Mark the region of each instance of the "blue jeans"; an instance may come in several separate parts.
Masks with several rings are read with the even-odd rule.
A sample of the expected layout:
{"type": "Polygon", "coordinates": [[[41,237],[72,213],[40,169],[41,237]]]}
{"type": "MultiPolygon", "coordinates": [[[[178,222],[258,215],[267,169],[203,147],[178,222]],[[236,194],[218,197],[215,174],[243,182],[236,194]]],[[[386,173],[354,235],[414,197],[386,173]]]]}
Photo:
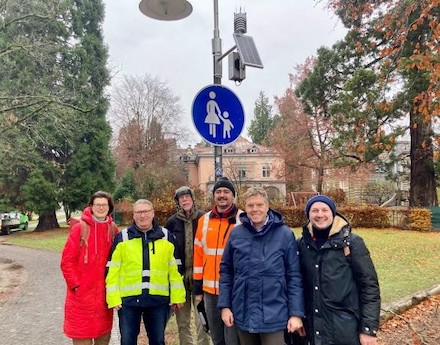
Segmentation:
{"type": "Polygon", "coordinates": [[[221,311],[217,308],[218,296],[204,292],[204,300],[208,323],[210,330],[210,334],[214,345],[240,345],[240,341],[238,335],[236,326],[228,327],[225,326],[221,317],[221,311]]]}
{"type": "Polygon", "coordinates": [[[141,317],[142,317],[149,341],[149,345],[165,345],[165,329],[169,315],[169,304],[164,304],[152,307],[134,307],[124,306],[118,311],[120,332],[121,336],[121,345],[136,345],[138,336],[140,332],[140,327],[141,317]]]}

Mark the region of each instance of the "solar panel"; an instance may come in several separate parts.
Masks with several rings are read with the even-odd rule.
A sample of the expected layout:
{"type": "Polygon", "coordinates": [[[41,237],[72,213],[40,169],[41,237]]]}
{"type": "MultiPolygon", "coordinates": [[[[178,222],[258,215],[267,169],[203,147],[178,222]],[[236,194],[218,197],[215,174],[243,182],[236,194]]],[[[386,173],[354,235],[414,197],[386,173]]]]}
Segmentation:
{"type": "Polygon", "coordinates": [[[245,65],[253,67],[262,68],[264,67],[260,58],[253,39],[251,36],[240,34],[234,33],[233,36],[236,43],[237,49],[240,56],[241,62],[245,65]]]}

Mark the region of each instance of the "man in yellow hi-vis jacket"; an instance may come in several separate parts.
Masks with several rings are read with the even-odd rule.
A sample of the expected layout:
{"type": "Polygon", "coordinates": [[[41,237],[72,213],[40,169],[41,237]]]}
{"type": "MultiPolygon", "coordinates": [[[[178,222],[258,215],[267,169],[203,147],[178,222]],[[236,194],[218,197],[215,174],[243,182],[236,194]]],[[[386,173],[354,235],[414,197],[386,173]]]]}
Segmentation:
{"type": "Polygon", "coordinates": [[[169,314],[170,303],[174,310],[179,309],[185,301],[186,296],[182,276],[178,270],[178,262],[175,257],[175,248],[171,239],[167,235],[167,230],[155,224],[153,205],[150,201],[141,198],[133,205],[133,224],[127,229],[121,231],[115,238],[110,257],[106,279],[106,297],[109,308],[115,308],[118,312],[121,337],[121,345],[136,345],[140,329],[141,316],[144,322],[150,345],[165,345],[165,329],[169,314]]]}

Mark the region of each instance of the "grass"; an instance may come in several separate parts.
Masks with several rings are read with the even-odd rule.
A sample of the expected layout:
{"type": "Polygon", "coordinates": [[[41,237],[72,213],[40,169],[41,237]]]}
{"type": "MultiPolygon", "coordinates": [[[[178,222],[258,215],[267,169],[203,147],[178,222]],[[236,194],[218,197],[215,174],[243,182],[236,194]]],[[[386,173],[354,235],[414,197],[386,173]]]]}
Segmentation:
{"type": "MultiPolygon", "coordinates": [[[[438,264],[440,260],[440,232],[425,232],[405,231],[394,229],[354,229],[356,233],[363,237],[369,249],[379,277],[382,299],[385,303],[393,301],[440,283],[438,272],[438,264]]],[[[17,245],[60,252],[63,248],[68,231],[67,226],[60,229],[44,232],[20,231],[2,239],[17,245]]],[[[300,229],[294,229],[296,236],[300,237],[300,229]]]]}
{"type": "MultiPolygon", "coordinates": [[[[425,232],[405,231],[394,229],[354,229],[356,233],[363,237],[369,249],[379,277],[382,301],[386,303],[408,296],[416,292],[440,283],[438,271],[438,264],[440,260],[440,232],[425,232]]],[[[66,226],[60,229],[42,232],[26,231],[15,232],[9,236],[0,237],[0,240],[4,240],[17,245],[60,252],[64,245],[69,230],[66,226]]],[[[173,317],[167,328],[167,341],[172,345],[178,344],[177,327],[173,317]]],[[[293,229],[297,237],[301,236],[300,229],[293,229]]]]}
{"type": "MultiPolygon", "coordinates": [[[[425,232],[407,231],[395,229],[374,229],[358,228],[352,230],[363,238],[369,250],[378,274],[382,301],[388,303],[413,294],[418,291],[429,288],[440,283],[440,278],[438,272],[438,262],[440,262],[440,232],[425,232]]],[[[294,230],[296,237],[300,237],[301,233],[300,229],[296,228],[294,230]]]]}
{"type": "Polygon", "coordinates": [[[440,232],[434,232],[425,233],[423,232],[394,230],[387,229],[375,230],[362,229],[357,231],[364,239],[367,244],[376,267],[379,279],[381,291],[381,295],[384,302],[390,302],[396,299],[410,295],[420,290],[425,289],[440,283],[438,264],[440,261],[440,232]]]}
{"type": "Polygon", "coordinates": [[[69,228],[65,226],[59,229],[41,232],[36,232],[32,230],[20,231],[13,232],[10,236],[2,238],[10,243],[21,246],[26,247],[40,249],[44,249],[52,251],[61,252],[64,246],[67,236],[69,228]]]}

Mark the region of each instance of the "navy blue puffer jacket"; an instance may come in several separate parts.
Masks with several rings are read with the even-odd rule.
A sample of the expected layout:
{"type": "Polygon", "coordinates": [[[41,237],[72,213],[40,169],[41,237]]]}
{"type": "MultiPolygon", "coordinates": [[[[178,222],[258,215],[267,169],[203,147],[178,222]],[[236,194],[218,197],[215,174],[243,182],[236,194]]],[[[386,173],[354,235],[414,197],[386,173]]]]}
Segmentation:
{"type": "Polygon", "coordinates": [[[242,224],[235,227],[232,231],[225,249],[220,267],[220,290],[218,304],[219,310],[226,307],[232,310],[236,326],[241,330],[252,333],[265,333],[285,330],[289,316],[303,317],[304,313],[303,293],[297,248],[295,237],[290,228],[285,225],[281,214],[273,210],[269,210],[269,219],[261,231],[257,232],[250,222],[248,217],[244,212],[240,217],[242,224]]]}

